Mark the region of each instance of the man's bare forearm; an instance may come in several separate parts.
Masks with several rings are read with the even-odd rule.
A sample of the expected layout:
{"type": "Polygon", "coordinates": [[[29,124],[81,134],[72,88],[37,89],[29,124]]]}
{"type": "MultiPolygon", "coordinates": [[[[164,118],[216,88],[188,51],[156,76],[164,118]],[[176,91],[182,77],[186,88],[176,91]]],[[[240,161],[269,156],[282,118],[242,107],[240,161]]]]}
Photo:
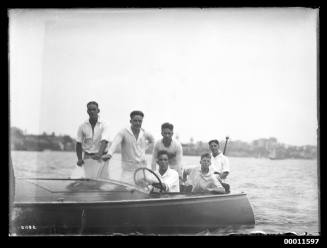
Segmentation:
{"type": "Polygon", "coordinates": [[[78,142],[76,145],[76,152],[78,160],[77,163],[78,166],[82,166],[82,165],[84,162],[82,156],[82,144],[78,142]]]}
{"type": "Polygon", "coordinates": [[[226,193],[225,189],[223,188],[219,188],[214,190],[217,192],[220,193],[226,193]]]}
{"type": "Polygon", "coordinates": [[[104,140],[102,140],[101,143],[98,153],[97,153],[93,155],[92,156],[93,159],[98,160],[102,158],[104,151],[108,143],[108,141],[104,140]]]}
{"type": "Polygon", "coordinates": [[[102,140],[101,143],[100,149],[99,149],[98,153],[101,157],[102,156],[106,147],[107,147],[108,141],[104,140],[102,140]]]}
{"type": "Polygon", "coordinates": [[[76,145],[76,152],[78,160],[82,160],[82,144],[78,142],[76,145]]]}
{"type": "Polygon", "coordinates": [[[222,178],[220,179],[224,179],[228,176],[229,172],[223,172],[220,177],[222,178]]]}

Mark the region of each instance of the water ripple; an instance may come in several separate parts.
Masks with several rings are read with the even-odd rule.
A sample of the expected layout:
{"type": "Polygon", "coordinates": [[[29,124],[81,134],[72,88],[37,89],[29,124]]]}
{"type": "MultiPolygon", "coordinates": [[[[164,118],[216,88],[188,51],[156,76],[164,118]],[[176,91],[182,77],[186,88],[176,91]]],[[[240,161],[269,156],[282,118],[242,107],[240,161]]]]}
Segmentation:
{"type": "MultiPolygon", "coordinates": [[[[254,211],[256,224],[254,227],[246,226],[230,226],[213,230],[204,230],[196,234],[201,236],[212,235],[247,234],[258,234],[262,232],[269,234],[285,233],[289,232],[318,234],[319,230],[318,219],[319,221],[318,206],[317,165],[317,160],[288,160],[274,161],[266,159],[242,158],[230,158],[231,172],[228,178],[228,182],[231,186],[232,192],[246,192],[254,211]]],[[[76,160],[76,154],[73,152],[21,152],[15,151],[11,153],[16,176],[23,177],[34,177],[38,176],[47,177],[69,177],[75,166],[76,160]]],[[[110,174],[113,178],[120,173],[120,154],[116,154],[110,164],[110,174]]],[[[183,160],[185,164],[197,166],[200,163],[198,157],[184,156],[183,160]]],[[[149,164],[151,160],[151,156],[147,156],[149,164]]]]}

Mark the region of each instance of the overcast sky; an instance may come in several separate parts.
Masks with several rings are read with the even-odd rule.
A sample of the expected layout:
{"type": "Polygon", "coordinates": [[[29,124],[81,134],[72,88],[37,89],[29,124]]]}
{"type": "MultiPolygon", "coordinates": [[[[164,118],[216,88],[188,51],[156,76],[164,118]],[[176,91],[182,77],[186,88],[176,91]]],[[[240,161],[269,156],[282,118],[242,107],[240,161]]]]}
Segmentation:
{"type": "Polygon", "coordinates": [[[101,118],[108,123],[112,139],[120,129],[129,126],[129,113],[133,110],[141,110],[146,114],[142,126],[157,138],[161,138],[160,127],[163,122],[172,122],[181,142],[188,142],[192,136],[195,141],[207,141],[214,138],[221,140],[228,134],[232,140],[250,141],[260,138],[276,137],[280,142],[293,145],[317,144],[317,10],[301,8],[223,9],[149,9],[35,10],[13,10],[9,11],[10,85],[10,124],[35,134],[44,132],[76,136],[78,126],[87,119],[86,102],[93,100],[99,103],[101,118]]]}

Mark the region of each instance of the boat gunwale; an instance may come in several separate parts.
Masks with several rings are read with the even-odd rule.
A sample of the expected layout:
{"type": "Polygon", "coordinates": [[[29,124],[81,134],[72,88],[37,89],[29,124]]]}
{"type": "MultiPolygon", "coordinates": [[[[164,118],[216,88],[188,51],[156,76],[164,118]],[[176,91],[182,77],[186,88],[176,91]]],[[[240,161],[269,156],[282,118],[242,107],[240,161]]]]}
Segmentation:
{"type": "Polygon", "coordinates": [[[100,205],[104,205],[108,204],[113,205],[124,205],[136,203],[135,204],[149,203],[172,202],[199,200],[205,201],[206,200],[211,200],[212,198],[216,199],[229,198],[236,198],[242,196],[247,196],[246,193],[235,193],[237,194],[215,195],[204,195],[188,196],[177,198],[150,198],[140,199],[126,200],[104,201],[77,202],[75,201],[67,201],[59,200],[55,201],[33,202],[21,202],[15,201],[14,204],[15,207],[25,206],[44,205],[100,205]]]}
{"type": "MultiPolygon", "coordinates": [[[[85,178],[76,179],[68,178],[19,178],[17,179],[30,180],[55,180],[88,181],[98,181],[103,182],[112,183],[129,187],[131,190],[126,192],[138,191],[145,194],[150,197],[148,198],[137,199],[119,200],[91,201],[87,202],[67,201],[60,199],[53,201],[27,202],[14,200],[13,206],[16,207],[46,205],[104,205],[109,204],[113,205],[136,204],[148,203],[181,201],[190,200],[203,200],[201,201],[209,200],[213,198],[233,198],[243,196],[247,198],[247,194],[243,192],[238,193],[218,194],[209,194],[201,195],[198,193],[192,195],[192,193],[171,192],[159,193],[151,193],[135,186],[131,184],[111,179],[85,178]],[[181,197],[161,197],[160,198],[161,194],[171,196],[177,195],[181,195],[181,197]],[[158,195],[158,198],[151,198],[151,195],[158,195]]],[[[88,191],[88,193],[97,192],[97,194],[106,194],[110,192],[124,192],[126,191],[88,191]]],[[[83,192],[69,192],[72,194],[85,193],[83,192]]],[[[59,192],[53,192],[51,194],[61,193],[59,192]]]]}

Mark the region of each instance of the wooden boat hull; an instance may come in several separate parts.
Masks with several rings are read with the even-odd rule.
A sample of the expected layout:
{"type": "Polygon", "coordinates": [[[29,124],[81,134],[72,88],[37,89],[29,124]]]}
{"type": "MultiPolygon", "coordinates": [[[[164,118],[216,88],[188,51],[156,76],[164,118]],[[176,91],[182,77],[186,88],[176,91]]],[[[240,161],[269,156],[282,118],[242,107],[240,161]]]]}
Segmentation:
{"type": "Polygon", "coordinates": [[[148,233],[178,233],[200,231],[226,225],[254,225],[254,217],[252,209],[247,197],[244,193],[237,194],[215,195],[201,195],[174,193],[158,194],[146,194],[140,191],[132,191],[126,190],[119,196],[111,197],[109,201],[106,194],[113,192],[93,192],[93,199],[89,200],[82,197],[86,197],[92,192],[76,192],[74,197],[70,191],[68,198],[61,198],[55,201],[48,201],[42,200],[41,193],[38,197],[38,201],[32,201],[28,202],[19,200],[19,193],[14,204],[15,208],[15,224],[17,233],[24,234],[100,234],[123,233],[137,232],[148,233]],[[98,201],[99,197],[106,200],[98,201]]]}

